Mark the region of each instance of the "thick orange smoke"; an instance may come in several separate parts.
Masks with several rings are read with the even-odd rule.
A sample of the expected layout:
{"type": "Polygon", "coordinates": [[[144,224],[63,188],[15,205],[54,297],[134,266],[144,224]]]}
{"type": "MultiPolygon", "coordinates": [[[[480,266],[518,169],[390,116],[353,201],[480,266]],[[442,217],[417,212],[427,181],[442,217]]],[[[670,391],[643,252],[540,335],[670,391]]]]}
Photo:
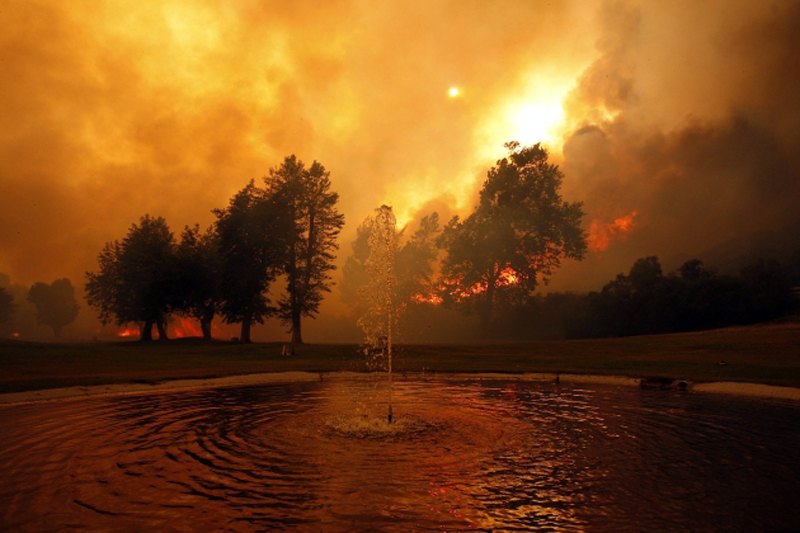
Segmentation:
{"type": "MultiPolygon", "coordinates": [[[[710,253],[736,238],[766,232],[792,236],[797,234],[800,190],[800,111],[796,53],[800,46],[800,4],[733,0],[724,3],[619,1],[510,2],[325,2],[166,0],[160,2],[7,0],[0,11],[0,78],[0,272],[21,285],[68,276],[79,290],[104,243],[124,236],[128,227],[145,213],[164,216],[177,234],[186,225],[212,223],[211,209],[224,206],[233,193],[293,152],[304,161],[318,160],[328,168],[347,220],[340,255],[347,255],[358,222],[383,203],[393,206],[400,225],[426,214],[429,206],[446,206],[449,215],[469,212],[488,168],[504,154],[504,141],[545,142],[564,174],[564,199],[585,203],[592,248],[583,264],[565,264],[552,278],[553,289],[594,289],[642,256],[658,254],[671,269],[670,258],[710,253]],[[635,210],[633,229],[606,217],[635,210]]],[[[323,304],[321,319],[347,313],[335,292],[323,304]]],[[[97,327],[93,311],[82,301],[80,321],[87,337],[97,327]]],[[[305,328],[313,340],[315,323],[305,328]]]]}
{"type": "Polygon", "coordinates": [[[593,251],[605,251],[611,243],[622,238],[631,231],[634,225],[638,212],[634,210],[626,215],[616,218],[610,223],[604,223],[597,219],[592,220],[589,227],[587,241],[589,249],[593,251]]]}

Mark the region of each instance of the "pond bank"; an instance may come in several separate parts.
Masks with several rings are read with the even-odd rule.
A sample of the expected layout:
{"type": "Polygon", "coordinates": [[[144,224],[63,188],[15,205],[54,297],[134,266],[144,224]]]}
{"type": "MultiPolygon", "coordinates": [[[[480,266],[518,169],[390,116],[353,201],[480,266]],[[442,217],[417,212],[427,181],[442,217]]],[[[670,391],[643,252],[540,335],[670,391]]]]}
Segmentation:
{"type": "MultiPolygon", "coordinates": [[[[334,372],[318,372],[290,371],[247,374],[193,379],[179,379],[148,383],[121,383],[87,386],[76,386],[25,391],[0,394],[0,406],[65,400],[94,397],[146,394],[256,385],[272,383],[302,382],[339,379],[375,379],[379,374],[371,373],[338,371],[334,372]]],[[[417,373],[405,372],[397,374],[396,379],[401,379],[508,380],[554,382],[569,384],[594,384],[653,389],[673,389],[691,392],[710,393],[800,401],[800,388],[741,382],[713,382],[693,383],[680,380],[660,379],[655,382],[649,379],[623,376],[564,373],[417,373]]]]}

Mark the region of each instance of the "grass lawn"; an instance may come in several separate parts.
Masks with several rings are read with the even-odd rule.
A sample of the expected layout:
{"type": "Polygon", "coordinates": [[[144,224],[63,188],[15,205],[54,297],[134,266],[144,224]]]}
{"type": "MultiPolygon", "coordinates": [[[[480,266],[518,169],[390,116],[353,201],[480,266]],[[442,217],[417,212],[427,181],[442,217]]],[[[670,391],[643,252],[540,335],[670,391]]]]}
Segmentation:
{"type": "MultiPolygon", "coordinates": [[[[402,345],[395,348],[394,368],[398,371],[423,372],[554,372],[619,375],[637,377],[667,377],[701,381],[742,381],[800,387],[800,323],[784,323],[675,334],[603,339],[460,345],[402,345]]],[[[313,344],[298,346],[294,357],[281,356],[281,344],[274,343],[245,345],[195,339],[182,339],[164,342],[62,343],[33,343],[0,339],[0,393],[77,385],[154,382],[172,379],[226,376],[259,372],[298,371],[367,371],[366,362],[356,345],[325,345],[313,344]]]]}

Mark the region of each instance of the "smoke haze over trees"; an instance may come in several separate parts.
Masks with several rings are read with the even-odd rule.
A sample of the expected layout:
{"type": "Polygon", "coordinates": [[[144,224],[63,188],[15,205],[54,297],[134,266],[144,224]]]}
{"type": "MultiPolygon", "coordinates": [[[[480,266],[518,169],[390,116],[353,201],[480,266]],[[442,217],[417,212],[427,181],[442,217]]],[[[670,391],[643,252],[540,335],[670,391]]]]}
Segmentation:
{"type": "Polygon", "coordinates": [[[37,322],[51,327],[56,338],[60,337],[62,328],[73,322],[78,315],[79,307],[75,299],[74,289],[69,279],[63,278],[48,284],[41,282],[35,283],[29,290],[27,298],[36,307],[37,315],[37,322]]]}
{"type": "Polygon", "coordinates": [[[13,297],[4,287],[0,287],[0,325],[10,321],[15,308],[13,301],[13,297]]]}
{"type": "MultiPolygon", "coordinates": [[[[494,3],[445,0],[427,4],[343,2],[330,3],[177,1],[80,3],[9,0],[0,12],[3,90],[0,96],[0,228],[0,270],[25,289],[37,281],[66,277],[79,284],[105,242],[121,237],[144,212],[162,215],[175,228],[213,225],[212,207],[224,205],[248,176],[260,176],[265,164],[293,152],[310,161],[311,154],[336,172],[339,211],[355,222],[364,219],[377,204],[391,203],[401,226],[416,227],[421,217],[436,210],[443,221],[468,215],[475,204],[485,171],[502,153],[503,141],[545,142],[564,176],[563,198],[583,202],[589,245],[583,262],[566,261],[553,276],[548,291],[596,291],[640,257],[658,254],[667,273],[696,256],[730,276],[759,257],[773,257],[788,267],[798,252],[800,177],[800,77],[795,74],[800,38],[800,5],[796,2],[659,2],[635,0],[494,3]],[[449,87],[459,87],[459,97],[448,97],[449,87]]],[[[305,325],[304,336],[313,340],[336,339],[348,311],[336,287],[320,306],[320,319],[305,325]]],[[[81,313],[69,330],[91,338],[97,326],[81,313]]],[[[18,320],[28,320],[32,306],[14,291],[18,320]]],[[[343,243],[356,239],[356,224],[342,228],[343,243]]]]}
{"type": "Polygon", "coordinates": [[[586,249],[585,235],[581,228],[582,208],[580,203],[571,203],[561,200],[560,189],[563,177],[557,166],[549,163],[547,151],[539,144],[523,148],[513,141],[507,145],[510,154],[490,169],[481,191],[477,208],[462,221],[455,216],[444,229],[441,240],[446,252],[442,272],[445,295],[458,298],[464,295],[476,301],[483,331],[489,335],[496,298],[502,296],[519,301],[532,294],[540,283],[546,283],[564,259],[582,259],[586,249]]]}

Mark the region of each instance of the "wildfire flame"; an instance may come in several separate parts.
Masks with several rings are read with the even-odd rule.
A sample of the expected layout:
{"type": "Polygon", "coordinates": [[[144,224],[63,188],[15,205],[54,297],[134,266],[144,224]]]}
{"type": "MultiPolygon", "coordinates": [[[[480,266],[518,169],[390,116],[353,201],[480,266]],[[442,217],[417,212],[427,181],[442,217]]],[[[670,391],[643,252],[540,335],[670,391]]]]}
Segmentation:
{"type": "MultiPolygon", "coordinates": [[[[175,322],[169,324],[168,329],[169,336],[173,338],[198,337],[202,337],[202,331],[196,320],[181,317],[175,322]]],[[[127,327],[118,331],[116,335],[120,338],[124,338],[139,337],[141,333],[139,327],[127,327]]]]}
{"type": "Polygon", "coordinates": [[[634,225],[638,213],[635,209],[626,215],[616,218],[610,223],[603,223],[599,219],[595,219],[591,222],[587,241],[589,249],[595,251],[602,251],[606,250],[612,241],[622,238],[630,232],[634,225]]]}
{"type": "Polygon", "coordinates": [[[175,322],[170,324],[171,336],[175,338],[196,337],[202,337],[202,331],[197,320],[181,317],[175,322]]]}
{"type": "Polygon", "coordinates": [[[136,337],[140,336],[140,332],[139,328],[135,328],[128,327],[117,332],[117,336],[121,338],[136,337]]]}
{"type": "Polygon", "coordinates": [[[439,305],[443,302],[443,298],[437,294],[434,293],[427,295],[420,293],[411,296],[411,301],[416,304],[424,304],[439,305]]]}
{"type": "Polygon", "coordinates": [[[519,277],[515,271],[509,267],[507,267],[500,272],[498,280],[496,284],[499,287],[510,286],[515,285],[519,283],[519,277]]]}
{"type": "MultiPolygon", "coordinates": [[[[481,282],[477,282],[465,289],[461,290],[457,289],[453,290],[453,287],[457,287],[460,284],[456,280],[450,279],[441,283],[437,291],[427,294],[418,293],[411,298],[412,302],[418,304],[425,304],[438,305],[442,304],[444,300],[439,294],[443,292],[449,292],[451,297],[456,301],[460,301],[467,298],[484,293],[487,288],[485,284],[481,282]]],[[[497,288],[513,286],[519,284],[520,281],[519,276],[513,268],[506,266],[499,274],[495,284],[497,288]]]]}

